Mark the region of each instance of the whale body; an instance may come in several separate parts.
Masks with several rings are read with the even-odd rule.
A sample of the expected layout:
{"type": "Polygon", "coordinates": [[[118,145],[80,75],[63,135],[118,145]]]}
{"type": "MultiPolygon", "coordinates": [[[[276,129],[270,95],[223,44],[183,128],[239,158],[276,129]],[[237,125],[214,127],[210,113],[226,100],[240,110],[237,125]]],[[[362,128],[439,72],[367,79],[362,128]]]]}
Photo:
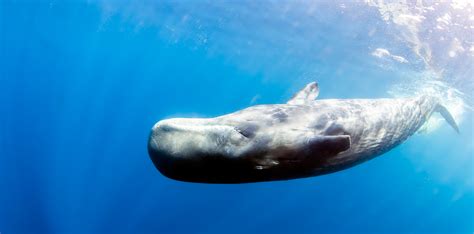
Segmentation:
{"type": "Polygon", "coordinates": [[[213,118],[177,118],[161,120],[153,126],[148,142],[149,155],[157,169],[164,175],[175,180],[206,183],[241,183],[293,179],[321,175],[345,169],[366,161],[386,152],[403,142],[420,128],[434,112],[439,112],[454,129],[459,132],[457,125],[448,110],[440,104],[437,99],[429,96],[421,96],[413,98],[393,99],[337,99],[315,100],[319,92],[318,84],[314,82],[307,85],[285,104],[261,105],[254,106],[229,114],[213,118]]]}

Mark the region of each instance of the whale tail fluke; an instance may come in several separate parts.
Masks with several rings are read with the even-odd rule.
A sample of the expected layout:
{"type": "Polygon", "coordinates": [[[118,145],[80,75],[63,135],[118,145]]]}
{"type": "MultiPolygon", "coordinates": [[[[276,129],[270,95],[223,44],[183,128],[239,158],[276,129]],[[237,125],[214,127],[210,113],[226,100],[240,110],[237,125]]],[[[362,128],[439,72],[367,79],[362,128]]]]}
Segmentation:
{"type": "Polygon", "coordinates": [[[454,130],[458,133],[460,133],[459,129],[453,117],[450,112],[449,112],[447,108],[440,104],[437,104],[435,108],[435,111],[441,114],[443,117],[454,130]]]}

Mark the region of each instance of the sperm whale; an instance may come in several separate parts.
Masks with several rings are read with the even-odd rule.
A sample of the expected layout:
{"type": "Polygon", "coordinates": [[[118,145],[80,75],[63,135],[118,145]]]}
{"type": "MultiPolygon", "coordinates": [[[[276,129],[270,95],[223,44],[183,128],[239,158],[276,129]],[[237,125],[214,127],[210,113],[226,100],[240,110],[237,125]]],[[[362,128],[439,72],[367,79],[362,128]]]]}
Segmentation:
{"type": "Polygon", "coordinates": [[[285,104],[257,105],[229,114],[212,118],[176,118],[161,120],[153,126],[148,142],[148,152],[156,168],[167,177],[182,181],[208,183],[243,183],[294,179],[320,175],[334,172],[348,168],[369,160],[390,150],[403,142],[423,125],[435,111],[440,113],[449,124],[459,133],[458,126],[449,112],[436,98],[428,96],[420,96],[412,98],[394,99],[337,99],[315,100],[320,92],[316,81],[307,85],[285,104]]]}

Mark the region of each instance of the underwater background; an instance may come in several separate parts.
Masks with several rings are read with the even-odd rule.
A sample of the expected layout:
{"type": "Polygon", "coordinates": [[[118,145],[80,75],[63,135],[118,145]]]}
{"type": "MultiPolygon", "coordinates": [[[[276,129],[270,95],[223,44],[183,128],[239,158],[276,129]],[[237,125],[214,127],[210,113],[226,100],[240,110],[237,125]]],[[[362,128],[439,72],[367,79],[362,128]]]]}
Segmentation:
{"type": "Polygon", "coordinates": [[[439,2],[435,1],[240,1],[46,1],[0,0],[0,233],[316,233],[339,232],[419,232],[470,233],[474,232],[474,149],[473,126],[474,58],[474,5],[468,1],[439,2]],[[311,81],[318,81],[320,88],[320,98],[391,98],[428,94],[438,96],[453,114],[460,128],[459,135],[437,114],[416,134],[388,153],[355,167],[328,175],[287,181],[228,185],[214,185],[179,182],[166,178],[155,169],[147,153],[147,138],[154,123],[161,119],[173,117],[213,117],[258,104],[284,103],[298,90],[311,81]]]}

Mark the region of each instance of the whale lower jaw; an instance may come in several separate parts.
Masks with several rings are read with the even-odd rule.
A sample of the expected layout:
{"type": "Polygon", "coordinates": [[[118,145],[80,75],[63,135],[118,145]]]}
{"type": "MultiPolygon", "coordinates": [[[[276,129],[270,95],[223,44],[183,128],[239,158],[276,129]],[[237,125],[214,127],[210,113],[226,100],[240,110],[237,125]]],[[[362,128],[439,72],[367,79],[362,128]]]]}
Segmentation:
{"type": "Polygon", "coordinates": [[[162,155],[159,151],[149,149],[149,155],[155,166],[162,174],[171,179],[186,182],[204,183],[227,184],[246,183],[272,181],[287,180],[315,176],[330,173],[342,169],[338,167],[326,167],[326,160],[280,160],[279,164],[272,167],[268,167],[260,166],[262,162],[249,156],[241,158],[237,157],[223,157],[220,155],[196,155],[192,158],[179,158],[162,155]]]}
{"type": "Polygon", "coordinates": [[[286,180],[309,177],[333,172],[326,170],[317,170],[299,169],[298,167],[288,168],[268,169],[262,170],[250,167],[249,163],[216,160],[212,162],[207,162],[205,166],[195,167],[198,162],[188,161],[178,161],[168,162],[168,165],[164,165],[163,161],[157,162],[156,157],[152,157],[155,166],[162,174],[171,179],[186,182],[203,183],[228,184],[247,183],[271,181],[286,180]]]}
{"type": "Polygon", "coordinates": [[[338,167],[328,168],[330,167],[312,168],[313,169],[296,167],[288,168],[269,169],[261,170],[252,168],[244,163],[221,162],[216,161],[208,166],[210,167],[197,167],[191,162],[172,162],[173,165],[163,166],[163,162],[157,163],[152,157],[155,167],[165,176],[171,179],[184,182],[218,184],[236,184],[275,181],[281,181],[305,178],[328,174],[354,166],[352,165],[347,165],[343,167],[338,167]],[[206,170],[206,174],[202,172],[206,170]]]}

